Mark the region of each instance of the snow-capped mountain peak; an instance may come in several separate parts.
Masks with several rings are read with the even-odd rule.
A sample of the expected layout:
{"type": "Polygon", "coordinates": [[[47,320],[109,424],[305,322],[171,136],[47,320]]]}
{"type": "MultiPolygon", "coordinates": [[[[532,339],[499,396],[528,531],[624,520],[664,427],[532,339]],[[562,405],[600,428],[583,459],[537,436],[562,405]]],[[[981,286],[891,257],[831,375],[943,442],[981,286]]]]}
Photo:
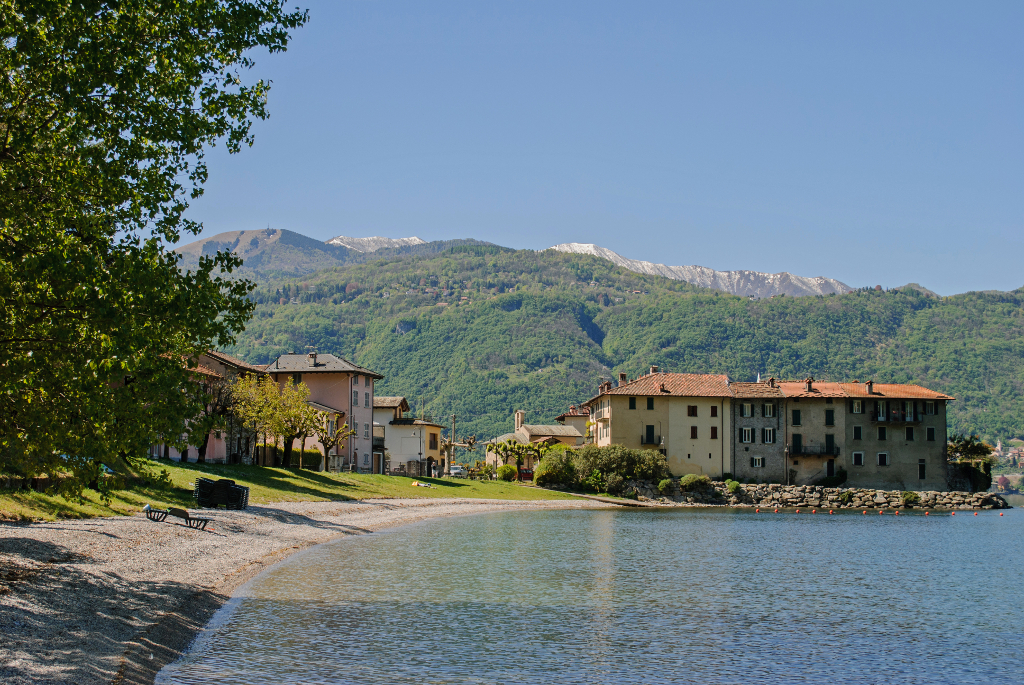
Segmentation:
{"type": "Polygon", "coordinates": [[[325,242],[331,245],[339,245],[360,252],[366,253],[375,251],[386,248],[392,248],[419,245],[427,242],[417,237],[412,237],[395,239],[384,237],[371,237],[361,238],[342,236],[338,236],[325,242]]]}

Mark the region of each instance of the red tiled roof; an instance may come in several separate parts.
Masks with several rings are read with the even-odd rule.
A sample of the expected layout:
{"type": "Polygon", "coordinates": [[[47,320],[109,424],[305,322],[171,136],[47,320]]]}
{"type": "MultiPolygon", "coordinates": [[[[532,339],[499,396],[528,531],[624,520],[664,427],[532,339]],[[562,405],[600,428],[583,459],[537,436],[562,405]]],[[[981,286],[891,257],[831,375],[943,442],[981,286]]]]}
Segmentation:
{"type": "Polygon", "coordinates": [[[727,375],[697,374],[659,372],[647,375],[605,391],[604,394],[639,396],[717,397],[731,397],[727,375]]]}
{"type": "Polygon", "coordinates": [[[206,355],[215,360],[230,366],[247,370],[260,371],[262,367],[253,365],[231,356],[216,350],[207,350],[206,355]]]}
{"type": "Polygon", "coordinates": [[[771,386],[764,382],[757,383],[741,382],[732,382],[730,388],[734,397],[741,398],[780,398],[784,397],[782,390],[777,386],[771,386]]]}
{"type": "Polygon", "coordinates": [[[826,398],[830,397],[835,398],[839,398],[846,397],[842,384],[834,382],[812,381],[812,391],[806,391],[806,381],[783,381],[779,383],[785,397],[813,398],[817,397],[826,398]]]}
{"type": "Polygon", "coordinates": [[[199,375],[218,379],[222,378],[221,374],[206,366],[201,364],[197,364],[195,368],[189,370],[199,375]]]}
{"type": "Polygon", "coordinates": [[[918,385],[906,384],[888,384],[874,383],[871,394],[867,394],[867,386],[863,383],[842,383],[841,385],[849,397],[881,397],[903,399],[931,399],[954,400],[954,397],[918,385]]]}
{"type": "Polygon", "coordinates": [[[555,421],[563,420],[569,417],[590,417],[590,408],[585,406],[578,407],[572,406],[568,411],[556,417],[555,421]]]}

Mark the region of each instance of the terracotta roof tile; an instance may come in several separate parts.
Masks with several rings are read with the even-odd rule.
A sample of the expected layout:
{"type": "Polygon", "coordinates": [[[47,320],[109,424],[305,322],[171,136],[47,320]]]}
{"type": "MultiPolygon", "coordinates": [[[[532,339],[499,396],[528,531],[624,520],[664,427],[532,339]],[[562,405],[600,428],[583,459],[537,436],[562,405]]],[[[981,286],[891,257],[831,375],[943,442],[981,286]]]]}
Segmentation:
{"type": "Polygon", "coordinates": [[[212,369],[202,364],[197,364],[195,368],[189,370],[195,373],[202,376],[214,378],[222,378],[221,374],[218,373],[212,369]]]}
{"type": "Polygon", "coordinates": [[[764,382],[757,383],[735,382],[730,385],[733,396],[739,398],[784,398],[782,390],[777,386],[770,386],[764,382]]]}
{"type": "Polygon", "coordinates": [[[261,371],[262,367],[250,364],[239,359],[216,350],[207,350],[206,355],[213,359],[226,365],[248,370],[261,371]]]}
{"type": "Polygon", "coordinates": [[[524,424],[521,429],[531,440],[541,437],[548,436],[575,437],[583,437],[574,426],[559,425],[530,425],[524,424]]]}
{"type": "Polygon", "coordinates": [[[812,381],[812,390],[808,392],[804,381],[783,381],[778,384],[786,397],[815,398],[817,397],[824,398],[830,397],[837,398],[847,397],[841,383],[834,382],[812,381]]]}
{"type": "Polygon", "coordinates": [[[641,377],[618,387],[614,387],[602,394],[640,396],[716,397],[731,397],[727,375],[697,374],[658,372],[641,377]]]}
{"type": "Polygon", "coordinates": [[[906,384],[889,384],[873,383],[873,393],[868,394],[866,384],[862,383],[841,383],[843,388],[849,397],[876,397],[904,399],[929,399],[956,400],[953,396],[941,393],[918,385],[906,384]]]}

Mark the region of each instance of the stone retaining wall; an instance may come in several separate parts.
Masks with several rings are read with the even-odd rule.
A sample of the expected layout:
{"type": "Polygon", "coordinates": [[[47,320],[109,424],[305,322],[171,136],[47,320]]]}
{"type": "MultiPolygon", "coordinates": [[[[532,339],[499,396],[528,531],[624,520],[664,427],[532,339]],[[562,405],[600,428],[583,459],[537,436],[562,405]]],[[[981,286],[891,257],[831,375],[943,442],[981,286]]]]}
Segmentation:
{"type": "Polygon", "coordinates": [[[995,493],[946,492],[926,491],[917,492],[919,500],[912,503],[904,501],[902,491],[853,488],[833,488],[805,485],[786,486],[777,484],[741,484],[735,493],[730,493],[724,482],[713,482],[711,488],[696,492],[680,492],[678,481],[674,481],[672,490],[666,495],[661,494],[654,483],[642,481],[626,481],[624,492],[635,493],[638,499],[671,505],[696,506],[714,505],[740,507],[850,509],[922,509],[973,510],[1010,508],[1004,499],[995,493]]]}

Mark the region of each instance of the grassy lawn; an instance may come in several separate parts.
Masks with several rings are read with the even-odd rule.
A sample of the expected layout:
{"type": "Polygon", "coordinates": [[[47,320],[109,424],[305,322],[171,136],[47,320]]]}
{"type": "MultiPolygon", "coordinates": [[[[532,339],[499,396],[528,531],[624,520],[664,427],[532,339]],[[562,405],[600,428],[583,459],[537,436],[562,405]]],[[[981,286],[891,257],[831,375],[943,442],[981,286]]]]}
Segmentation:
{"type": "Polygon", "coordinates": [[[59,497],[28,491],[0,491],[0,520],[52,520],[60,518],[82,518],[133,514],[148,503],[157,508],[172,506],[194,508],[191,485],[196,477],[227,478],[250,488],[250,504],[289,501],[339,501],[372,498],[450,498],[455,497],[510,500],[573,499],[572,495],[542,490],[513,483],[473,481],[466,479],[416,479],[396,476],[318,473],[312,471],[237,465],[183,464],[176,462],[160,462],[153,467],[168,470],[172,487],[164,489],[135,487],[112,493],[110,503],[104,503],[97,492],[90,490],[83,491],[84,502],[69,501],[59,497]],[[435,486],[431,488],[412,487],[416,480],[435,486]]]}

